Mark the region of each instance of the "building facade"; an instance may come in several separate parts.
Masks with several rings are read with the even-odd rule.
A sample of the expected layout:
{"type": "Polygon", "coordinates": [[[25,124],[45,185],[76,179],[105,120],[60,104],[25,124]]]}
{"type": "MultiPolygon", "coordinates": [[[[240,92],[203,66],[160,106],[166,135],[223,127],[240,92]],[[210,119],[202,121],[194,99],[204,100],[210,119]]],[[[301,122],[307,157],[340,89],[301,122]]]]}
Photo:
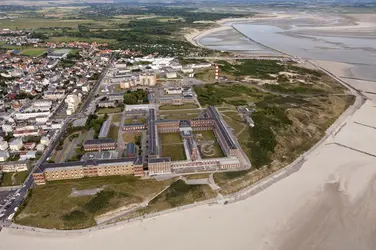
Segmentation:
{"type": "Polygon", "coordinates": [[[142,162],[142,159],[136,158],[124,158],[120,159],[100,160],[91,160],[75,162],[57,163],[49,164],[45,164],[40,167],[40,169],[33,174],[34,182],[37,184],[44,184],[48,181],[62,180],[67,179],[78,179],[86,177],[106,176],[121,175],[128,175],[143,176],[144,174],[142,162]]]}
{"type": "Polygon", "coordinates": [[[85,151],[93,151],[108,150],[112,150],[116,149],[116,143],[115,139],[110,138],[106,138],[104,139],[98,139],[88,140],[84,142],[83,146],[85,151]]]}

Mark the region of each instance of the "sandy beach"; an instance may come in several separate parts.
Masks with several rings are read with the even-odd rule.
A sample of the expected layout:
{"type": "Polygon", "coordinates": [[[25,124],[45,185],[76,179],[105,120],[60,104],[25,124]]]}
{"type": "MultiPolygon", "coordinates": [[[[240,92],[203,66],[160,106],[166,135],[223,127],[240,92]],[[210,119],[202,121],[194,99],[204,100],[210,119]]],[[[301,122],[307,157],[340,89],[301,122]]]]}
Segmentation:
{"type": "Polygon", "coordinates": [[[184,35],[185,39],[191,43],[196,46],[203,47],[204,47],[199,41],[201,38],[210,34],[218,32],[227,30],[231,30],[233,28],[230,26],[219,26],[221,27],[212,28],[202,31],[195,30],[191,30],[187,33],[184,35]]]}

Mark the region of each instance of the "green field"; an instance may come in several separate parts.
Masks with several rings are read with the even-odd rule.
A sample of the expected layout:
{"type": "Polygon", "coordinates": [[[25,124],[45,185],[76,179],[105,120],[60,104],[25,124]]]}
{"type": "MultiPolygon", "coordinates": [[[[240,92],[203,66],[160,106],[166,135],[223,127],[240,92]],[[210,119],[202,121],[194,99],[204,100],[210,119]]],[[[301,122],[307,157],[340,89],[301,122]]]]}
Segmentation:
{"type": "Polygon", "coordinates": [[[32,190],[31,196],[26,200],[24,208],[20,209],[15,219],[16,223],[24,225],[35,226],[44,228],[69,229],[73,229],[89,227],[95,225],[94,217],[117,208],[140,202],[146,199],[148,200],[175,180],[158,181],[151,179],[145,180],[132,176],[112,176],[110,177],[99,177],[85,178],[77,180],[55,181],[42,186],[38,186],[32,190]],[[69,197],[73,187],[78,190],[96,188],[100,188],[106,185],[105,192],[92,196],[69,197]]]}
{"type": "Polygon", "coordinates": [[[168,111],[162,110],[164,111],[160,111],[160,116],[165,119],[172,120],[180,120],[193,119],[198,117],[200,113],[200,110],[195,110],[182,112],[181,110],[166,110],[168,111]]]}
{"type": "Polygon", "coordinates": [[[96,110],[96,114],[105,114],[114,113],[118,113],[122,112],[122,108],[118,107],[119,108],[98,108],[100,109],[96,110]]]}
{"type": "Polygon", "coordinates": [[[178,144],[182,144],[182,139],[180,134],[178,133],[160,133],[159,135],[161,142],[162,145],[178,144]]]}
{"type": "Polygon", "coordinates": [[[159,135],[161,143],[162,156],[165,157],[171,157],[171,161],[185,160],[186,158],[184,147],[182,140],[182,139],[179,133],[160,133],[159,135]]]}
{"type": "Polygon", "coordinates": [[[162,151],[162,157],[171,157],[171,160],[174,161],[186,160],[186,157],[183,144],[176,144],[172,145],[164,144],[166,145],[161,145],[162,151]]]}
{"type": "Polygon", "coordinates": [[[189,103],[191,104],[175,105],[162,105],[158,108],[161,110],[169,110],[186,109],[194,109],[198,108],[198,105],[194,104],[193,104],[189,103]]]}
{"type": "Polygon", "coordinates": [[[108,136],[108,138],[112,138],[116,140],[118,139],[118,135],[119,127],[114,125],[111,125],[108,136]]]}
{"type": "Polygon", "coordinates": [[[112,115],[112,122],[117,123],[115,122],[120,122],[121,120],[121,116],[123,115],[119,114],[116,114],[112,115]]]}
{"type": "Polygon", "coordinates": [[[35,18],[17,18],[19,19],[9,20],[0,20],[0,28],[3,29],[24,29],[47,28],[52,28],[50,27],[62,28],[66,27],[73,28],[77,28],[79,24],[90,23],[94,21],[82,19],[70,20],[51,19],[35,18]]]}
{"type": "Polygon", "coordinates": [[[202,174],[197,174],[185,175],[184,177],[187,179],[205,179],[209,178],[210,174],[204,173],[202,174]]]}
{"type": "Polygon", "coordinates": [[[147,122],[146,121],[146,118],[141,116],[137,116],[133,117],[125,119],[124,123],[127,124],[143,123],[147,122]]]}
{"type": "Polygon", "coordinates": [[[193,131],[196,136],[196,141],[198,142],[200,150],[201,155],[203,159],[224,157],[224,154],[219,144],[216,139],[214,132],[210,130],[206,130],[208,131],[193,131]]]}
{"type": "Polygon", "coordinates": [[[28,49],[22,50],[22,55],[33,57],[39,56],[46,52],[46,49],[35,48],[32,48],[28,49]]]}
{"type": "Polygon", "coordinates": [[[21,171],[23,172],[18,172],[14,173],[10,172],[10,173],[3,172],[3,176],[1,182],[1,186],[12,186],[21,185],[24,181],[28,175],[30,173],[27,171],[21,171]],[[12,177],[14,174],[14,182],[12,182],[12,177]]]}
{"type": "Polygon", "coordinates": [[[115,41],[117,40],[112,39],[94,38],[73,37],[70,36],[65,36],[61,37],[50,37],[48,40],[48,41],[53,42],[86,42],[90,43],[94,42],[101,43],[110,43],[115,41]]]}
{"type": "Polygon", "coordinates": [[[262,91],[255,87],[250,85],[240,84],[208,84],[206,85],[195,86],[194,89],[198,97],[200,104],[204,106],[207,105],[219,106],[220,105],[227,104],[235,106],[242,106],[246,105],[251,102],[251,103],[261,101],[266,97],[271,95],[262,91]]]}
{"type": "Polygon", "coordinates": [[[225,121],[235,132],[235,134],[240,133],[243,129],[247,127],[248,125],[245,124],[245,122],[243,122],[241,117],[239,113],[237,111],[229,112],[225,111],[227,112],[221,112],[222,117],[225,121]]]}
{"type": "Polygon", "coordinates": [[[211,140],[216,140],[216,137],[213,131],[211,130],[205,130],[203,131],[196,131],[192,132],[196,135],[196,138],[198,138],[202,139],[206,141],[211,140]]]}

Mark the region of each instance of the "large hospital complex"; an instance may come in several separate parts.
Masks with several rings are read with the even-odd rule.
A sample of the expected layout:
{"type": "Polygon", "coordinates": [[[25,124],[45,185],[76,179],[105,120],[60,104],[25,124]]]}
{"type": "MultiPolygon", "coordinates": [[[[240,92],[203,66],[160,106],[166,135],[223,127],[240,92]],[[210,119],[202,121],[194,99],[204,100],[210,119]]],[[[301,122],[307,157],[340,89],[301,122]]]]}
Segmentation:
{"type": "MultiPolygon", "coordinates": [[[[153,176],[157,175],[186,174],[196,172],[206,172],[215,171],[236,170],[246,168],[246,164],[243,159],[243,153],[216,108],[210,105],[199,118],[188,120],[158,120],[155,108],[146,106],[144,112],[147,116],[146,123],[124,124],[122,128],[124,133],[139,133],[145,129],[147,137],[147,142],[146,146],[147,150],[146,159],[144,159],[140,156],[130,158],[112,159],[89,159],[85,161],[43,164],[33,175],[36,184],[44,184],[48,181],[98,176],[125,175],[129,175],[142,176],[146,175],[153,176]],[[179,133],[183,142],[185,155],[185,160],[172,161],[170,157],[166,157],[166,153],[161,156],[160,134],[165,133],[179,133]],[[213,131],[217,142],[223,153],[223,157],[215,158],[210,158],[202,157],[202,153],[198,146],[194,133],[196,131],[205,131],[208,130],[213,131]]],[[[112,150],[116,148],[116,142],[114,139],[102,138],[100,139],[86,141],[83,145],[85,151],[101,151],[112,150]]]]}

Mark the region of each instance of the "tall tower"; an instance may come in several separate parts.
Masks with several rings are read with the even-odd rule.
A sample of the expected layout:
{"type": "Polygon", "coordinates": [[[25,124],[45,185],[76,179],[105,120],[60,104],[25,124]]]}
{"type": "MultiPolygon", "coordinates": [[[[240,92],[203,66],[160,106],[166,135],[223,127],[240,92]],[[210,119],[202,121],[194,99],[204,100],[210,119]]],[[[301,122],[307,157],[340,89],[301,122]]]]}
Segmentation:
{"type": "Polygon", "coordinates": [[[215,80],[218,80],[219,78],[219,67],[217,63],[215,66],[215,80]]]}

